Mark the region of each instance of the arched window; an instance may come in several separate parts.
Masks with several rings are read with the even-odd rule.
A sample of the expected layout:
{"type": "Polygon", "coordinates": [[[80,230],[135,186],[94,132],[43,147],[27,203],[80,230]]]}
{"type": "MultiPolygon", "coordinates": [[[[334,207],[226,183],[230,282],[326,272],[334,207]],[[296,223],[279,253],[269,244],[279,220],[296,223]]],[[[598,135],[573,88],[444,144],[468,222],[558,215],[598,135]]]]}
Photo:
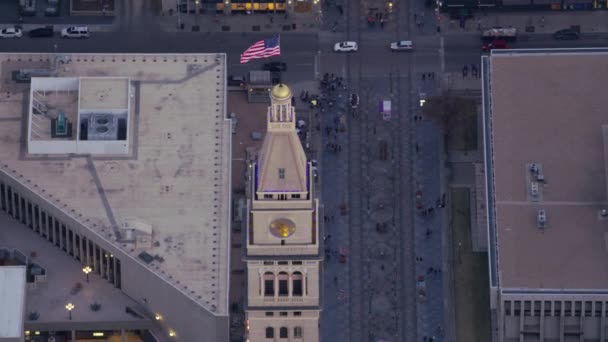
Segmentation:
{"type": "Polygon", "coordinates": [[[303,280],[303,276],[301,272],[297,271],[292,274],[293,283],[292,286],[292,295],[295,296],[302,296],[303,294],[303,285],[302,287],[303,280]]]}
{"type": "Polygon", "coordinates": [[[302,338],[303,336],[302,331],[302,327],[294,327],[293,332],[294,330],[294,338],[302,338]]]}
{"type": "Polygon", "coordinates": [[[264,296],[268,296],[273,297],[275,294],[274,282],[275,278],[274,274],[271,272],[266,272],[264,275],[264,296]]]}
{"type": "Polygon", "coordinates": [[[265,332],[265,337],[268,338],[274,338],[274,328],[272,327],[266,327],[265,332]]]}
{"type": "Polygon", "coordinates": [[[288,286],[289,277],[287,273],[285,272],[281,272],[278,274],[279,286],[279,296],[287,296],[289,295],[288,286]]]}
{"type": "Polygon", "coordinates": [[[280,331],[279,337],[282,338],[288,338],[288,328],[286,327],[282,327],[281,326],[280,331]]]}

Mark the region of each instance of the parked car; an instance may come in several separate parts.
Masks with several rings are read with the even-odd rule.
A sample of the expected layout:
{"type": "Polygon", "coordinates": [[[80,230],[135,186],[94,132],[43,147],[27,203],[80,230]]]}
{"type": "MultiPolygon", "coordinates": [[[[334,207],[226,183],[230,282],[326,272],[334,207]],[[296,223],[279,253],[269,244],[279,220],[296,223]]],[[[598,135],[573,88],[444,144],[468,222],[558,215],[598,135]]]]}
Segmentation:
{"type": "Polygon", "coordinates": [[[482,50],[485,51],[489,51],[493,49],[507,49],[508,47],[507,42],[504,40],[495,40],[489,43],[484,43],[482,46],[482,50]]]}
{"type": "Polygon", "coordinates": [[[87,26],[72,26],[70,27],[64,28],[61,32],[61,37],[64,38],[88,38],[89,36],[89,30],[87,26]]]}
{"type": "Polygon", "coordinates": [[[287,70],[287,64],[284,62],[277,61],[273,62],[265,63],[262,67],[263,70],[267,70],[273,72],[283,72],[287,70]]]}
{"type": "Polygon", "coordinates": [[[345,41],[343,42],[339,42],[334,45],[334,52],[356,52],[358,49],[358,45],[356,42],[352,41],[345,41]]]}
{"type": "Polygon", "coordinates": [[[553,34],[553,38],[559,40],[576,40],[580,38],[580,36],[578,32],[574,30],[570,29],[565,29],[557,31],[553,34]]]}
{"type": "Polygon", "coordinates": [[[414,48],[412,41],[407,40],[404,40],[400,41],[394,42],[390,44],[390,49],[393,51],[406,51],[413,50],[414,48]]]}
{"type": "Polygon", "coordinates": [[[246,84],[246,80],[244,76],[240,76],[230,75],[228,79],[228,86],[234,87],[238,87],[245,88],[246,84]]]}
{"type": "Polygon", "coordinates": [[[9,27],[1,30],[0,31],[0,38],[18,38],[22,37],[22,30],[14,27],[9,27]]]}
{"type": "Polygon", "coordinates": [[[28,36],[33,38],[40,37],[52,37],[54,34],[53,29],[50,27],[44,27],[40,28],[34,29],[28,32],[28,36]]]}

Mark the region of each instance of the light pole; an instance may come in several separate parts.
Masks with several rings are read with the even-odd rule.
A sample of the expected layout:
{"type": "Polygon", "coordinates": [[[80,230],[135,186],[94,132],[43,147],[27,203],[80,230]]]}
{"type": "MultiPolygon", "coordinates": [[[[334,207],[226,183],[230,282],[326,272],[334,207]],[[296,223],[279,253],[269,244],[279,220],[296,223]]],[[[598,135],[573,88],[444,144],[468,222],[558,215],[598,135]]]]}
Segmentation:
{"type": "Polygon", "coordinates": [[[72,319],[71,311],[74,309],[74,305],[72,303],[68,303],[65,307],[68,311],[69,315],[69,320],[73,320],[72,319]]]}
{"type": "Polygon", "coordinates": [[[87,265],[87,266],[82,269],[83,271],[86,275],[86,282],[89,283],[89,274],[92,270],[92,268],[91,267],[87,265]]]}

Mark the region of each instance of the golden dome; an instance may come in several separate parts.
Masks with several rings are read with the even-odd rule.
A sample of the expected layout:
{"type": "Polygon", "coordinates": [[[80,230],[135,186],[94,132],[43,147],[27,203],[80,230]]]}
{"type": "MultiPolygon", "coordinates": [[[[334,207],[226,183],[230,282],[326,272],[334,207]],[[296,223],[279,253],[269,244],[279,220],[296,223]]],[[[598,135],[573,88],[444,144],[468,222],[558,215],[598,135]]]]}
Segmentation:
{"type": "Polygon", "coordinates": [[[270,224],[269,229],[272,234],[276,237],[281,238],[286,238],[290,236],[295,232],[296,228],[294,222],[288,219],[284,218],[280,218],[275,220],[270,224]]]}
{"type": "Polygon", "coordinates": [[[289,87],[284,84],[280,83],[273,87],[271,93],[272,97],[276,100],[286,100],[290,98],[292,96],[289,87]]]}

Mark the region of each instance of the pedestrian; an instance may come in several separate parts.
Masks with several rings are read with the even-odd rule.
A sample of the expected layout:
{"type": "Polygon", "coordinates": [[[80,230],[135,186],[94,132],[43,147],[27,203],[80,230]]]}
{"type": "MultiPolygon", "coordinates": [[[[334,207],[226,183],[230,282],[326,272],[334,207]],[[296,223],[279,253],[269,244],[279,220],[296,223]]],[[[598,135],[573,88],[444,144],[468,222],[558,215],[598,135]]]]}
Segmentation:
{"type": "Polygon", "coordinates": [[[419,146],[417,142],[415,145],[415,150],[417,154],[419,151],[419,146]]]}
{"type": "Polygon", "coordinates": [[[441,204],[441,200],[438,198],[436,201],[436,208],[439,208],[441,204]]]}
{"type": "Polygon", "coordinates": [[[424,82],[426,78],[426,74],[424,72],[422,75],[422,79],[424,82]]]}

